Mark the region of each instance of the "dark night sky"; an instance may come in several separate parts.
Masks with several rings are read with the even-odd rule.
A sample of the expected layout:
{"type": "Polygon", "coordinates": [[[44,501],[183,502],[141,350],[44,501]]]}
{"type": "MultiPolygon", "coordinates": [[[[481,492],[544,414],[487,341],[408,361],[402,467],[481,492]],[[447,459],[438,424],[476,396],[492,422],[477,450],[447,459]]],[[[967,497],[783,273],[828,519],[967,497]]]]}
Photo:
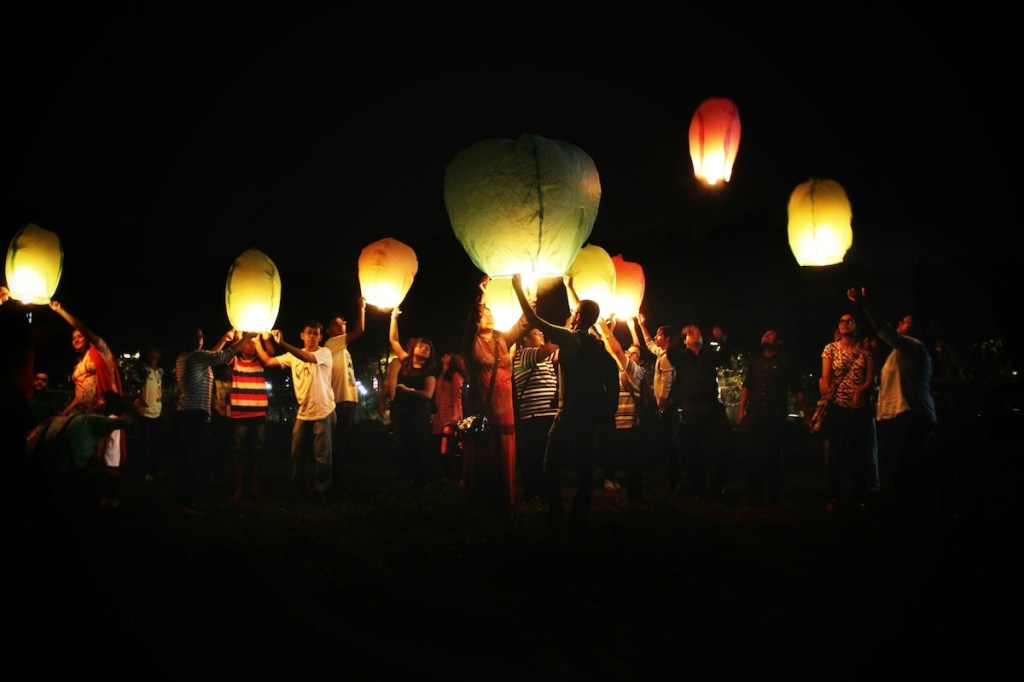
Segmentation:
{"type": "MultiPolygon", "coordinates": [[[[644,266],[648,292],[644,307],[652,324],[720,323],[740,347],[754,345],[765,325],[779,326],[813,368],[843,305],[847,285],[867,284],[892,318],[916,306],[935,315],[946,334],[963,341],[1009,333],[1001,324],[1019,254],[984,234],[1020,229],[1011,205],[1009,165],[1020,140],[991,98],[1009,63],[996,16],[977,19],[856,14],[830,18],[796,8],[745,14],[730,6],[639,17],[532,13],[382,17],[383,11],[309,10],[301,3],[263,12],[247,5],[71,10],[40,3],[31,10],[2,10],[7,132],[4,157],[13,178],[4,184],[1,218],[9,236],[30,220],[62,235],[67,266],[56,297],[121,351],[198,323],[212,335],[228,328],[222,293],[230,261],[251,245],[266,251],[281,270],[284,294],[278,324],[295,342],[302,319],[355,312],[358,251],[377,238],[396,237],[416,249],[421,267],[403,308],[402,335],[428,335],[443,346],[455,343],[479,274],[453,236],[442,199],[444,166],[461,150],[479,140],[531,133],[576,144],[593,158],[601,176],[602,200],[590,242],[644,266]],[[843,265],[812,270],[798,268],[786,242],[786,205],[792,188],[812,177],[830,177],[844,185],[853,206],[854,246],[843,265]],[[708,96],[728,96],[737,103],[744,130],[732,183],[716,193],[703,190],[693,179],[686,134],[694,108],[708,96]]],[[[386,340],[387,314],[370,311],[366,352],[386,340]]]]}

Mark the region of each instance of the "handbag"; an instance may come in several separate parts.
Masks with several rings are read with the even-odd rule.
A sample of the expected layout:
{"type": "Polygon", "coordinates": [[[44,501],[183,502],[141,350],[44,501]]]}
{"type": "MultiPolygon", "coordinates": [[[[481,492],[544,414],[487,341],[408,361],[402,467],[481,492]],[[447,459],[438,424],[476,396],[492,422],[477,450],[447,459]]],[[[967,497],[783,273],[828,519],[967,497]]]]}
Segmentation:
{"type": "Polygon", "coordinates": [[[829,406],[831,403],[830,396],[822,396],[817,402],[815,410],[810,419],[810,429],[811,433],[818,433],[822,428],[827,415],[829,406]]]}
{"type": "Polygon", "coordinates": [[[481,412],[465,417],[461,420],[454,423],[455,438],[461,443],[469,441],[478,442],[490,437],[491,427],[490,421],[483,411],[490,403],[493,392],[498,366],[498,345],[497,338],[494,338],[494,363],[487,393],[487,398],[481,407],[481,412]]]}

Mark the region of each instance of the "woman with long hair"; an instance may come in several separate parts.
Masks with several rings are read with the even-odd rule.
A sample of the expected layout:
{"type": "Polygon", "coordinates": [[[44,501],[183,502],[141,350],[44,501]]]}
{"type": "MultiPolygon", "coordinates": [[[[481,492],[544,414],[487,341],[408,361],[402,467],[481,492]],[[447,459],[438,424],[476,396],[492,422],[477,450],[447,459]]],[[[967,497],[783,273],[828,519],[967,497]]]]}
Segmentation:
{"type": "Polygon", "coordinates": [[[837,509],[842,472],[846,467],[851,470],[854,500],[861,506],[865,505],[872,415],[869,397],[875,374],[874,357],[857,338],[857,322],[852,313],[845,313],[840,316],[835,340],[824,347],[822,354],[822,372],[819,382],[821,396],[829,396],[830,405],[825,419],[824,430],[828,443],[826,453],[826,511],[831,512],[837,509]]]}
{"type": "Polygon", "coordinates": [[[489,420],[491,429],[486,438],[463,444],[463,499],[467,506],[505,510],[511,510],[515,500],[515,484],[516,448],[512,377],[512,358],[508,349],[521,334],[525,324],[524,317],[510,330],[502,333],[494,329],[494,318],[486,303],[486,291],[489,278],[485,276],[480,283],[480,295],[468,320],[463,345],[469,371],[469,387],[466,410],[467,414],[482,414],[489,420]]]}
{"type": "Polygon", "coordinates": [[[431,340],[421,337],[411,337],[404,348],[398,341],[397,317],[402,313],[397,307],[392,311],[390,329],[390,340],[395,356],[388,367],[383,393],[384,398],[391,401],[391,421],[400,450],[400,476],[415,486],[421,486],[427,483],[431,413],[432,401],[436,384],[435,353],[431,340]]]}

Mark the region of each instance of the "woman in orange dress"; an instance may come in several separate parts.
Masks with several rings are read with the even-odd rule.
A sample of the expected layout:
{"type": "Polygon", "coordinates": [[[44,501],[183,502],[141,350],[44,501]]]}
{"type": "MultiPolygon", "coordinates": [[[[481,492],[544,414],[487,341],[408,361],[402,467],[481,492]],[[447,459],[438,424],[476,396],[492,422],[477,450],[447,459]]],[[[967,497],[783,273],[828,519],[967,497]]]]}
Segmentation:
{"type": "Polygon", "coordinates": [[[510,511],[515,502],[515,428],[512,380],[512,359],[508,348],[520,336],[524,320],[517,323],[514,328],[506,332],[499,332],[494,329],[493,315],[486,305],[486,288],[489,278],[484,277],[480,285],[481,294],[475,310],[471,315],[464,345],[469,374],[469,386],[465,415],[482,414],[489,420],[491,429],[487,438],[473,442],[468,441],[463,444],[463,500],[468,507],[510,511]]]}

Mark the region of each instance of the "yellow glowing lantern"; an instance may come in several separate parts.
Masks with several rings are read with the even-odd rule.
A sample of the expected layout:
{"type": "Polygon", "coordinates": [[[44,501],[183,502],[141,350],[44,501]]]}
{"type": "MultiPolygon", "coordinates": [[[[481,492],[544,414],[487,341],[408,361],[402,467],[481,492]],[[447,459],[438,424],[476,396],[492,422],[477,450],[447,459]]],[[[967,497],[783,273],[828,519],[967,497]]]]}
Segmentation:
{"type": "Polygon", "coordinates": [[[368,303],[384,310],[390,310],[400,305],[411,287],[418,268],[418,262],[414,249],[399,241],[389,237],[377,241],[365,247],[360,254],[358,261],[358,273],[362,294],[368,303]]]}
{"type": "Polygon", "coordinates": [[[516,140],[488,139],[469,146],[451,160],[445,170],[444,193],[447,210],[455,234],[472,261],[481,271],[492,277],[510,276],[517,273],[536,278],[561,277],[591,233],[597,214],[601,191],[599,176],[593,160],[582,150],[572,144],[525,133],[516,140]]]}
{"type": "Polygon", "coordinates": [[[597,302],[600,308],[601,317],[607,319],[613,310],[616,286],[616,270],[614,262],[605,249],[593,244],[589,244],[580,249],[568,272],[573,277],[573,289],[580,300],[588,299],[597,302]]]}
{"type": "Polygon", "coordinates": [[[729,98],[714,97],[705,100],[696,110],[692,119],[689,131],[689,146],[695,177],[710,186],[729,181],[739,147],[741,128],[737,107],[729,98]]]}
{"type": "Polygon", "coordinates": [[[639,313],[643,299],[645,287],[645,279],[642,267],[637,263],[626,261],[621,254],[612,258],[615,269],[615,298],[612,312],[620,319],[625,319],[636,317],[639,313]]]}
{"type": "Polygon", "coordinates": [[[63,252],[61,240],[58,235],[30,222],[19,230],[10,243],[7,254],[5,274],[11,298],[32,304],[48,304],[55,292],[61,276],[63,267],[63,252]]]}
{"type": "Polygon", "coordinates": [[[796,187],[790,197],[788,208],[788,238],[791,249],[800,266],[825,266],[842,262],[853,241],[851,205],[842,186],[837,181],[812,179],[796,187]]]}
{"type": "Polygon", "coordinates": [[[257,248],[249,248],[236,258],[229,270],[225,290],[225,302],[229,321],[234,329],[251,332],[268,332],[273,329],[278,315],[281,298],[281,280],[277,267],[269,257],[257,248]]]}
{"type": "Polygon", "coordinates": [[[494,319],[494,328],[500,331],[510,330],[519,320],[522,315],[522,308],[512,286],[511,277],[490,278],[487,287],[487,307],[491,312],[494,319]]]}

